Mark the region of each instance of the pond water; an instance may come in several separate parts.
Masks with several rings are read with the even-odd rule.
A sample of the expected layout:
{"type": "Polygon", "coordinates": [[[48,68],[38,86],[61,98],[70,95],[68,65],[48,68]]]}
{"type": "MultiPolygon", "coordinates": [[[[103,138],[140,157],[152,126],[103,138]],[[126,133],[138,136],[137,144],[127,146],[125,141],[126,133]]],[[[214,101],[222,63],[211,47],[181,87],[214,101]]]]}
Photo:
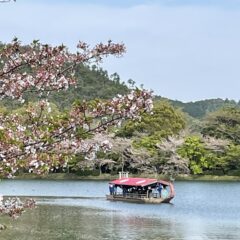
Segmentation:
{"type": "Polygon", "coordinates": [[[5,240],[12,239],[30,240],[35,239],[41,240],[70,239],[87,239],[91,240],[100,239],[121,239],[136,240],[140,239],[159,240],[195,240],[220,239],[227,240],[229,239],[240,240],[240,184],[236,182],[175,182],[176,195],[171,204],[162,204],[158,205],[150,204],[139,204],[120,202],[111,202],[105,200],[105,195],[108,191],[108,185],[106,181],[57,181],[35,180],[4,180],[0,182],[0,194],[14,196],[34,196],[39,206],[35,209],[26,211],[19,219],[15,220],[6,217],[2,217],[1,222],[7,225],[7,230],[0,232],[0,238],[5,240]]]}

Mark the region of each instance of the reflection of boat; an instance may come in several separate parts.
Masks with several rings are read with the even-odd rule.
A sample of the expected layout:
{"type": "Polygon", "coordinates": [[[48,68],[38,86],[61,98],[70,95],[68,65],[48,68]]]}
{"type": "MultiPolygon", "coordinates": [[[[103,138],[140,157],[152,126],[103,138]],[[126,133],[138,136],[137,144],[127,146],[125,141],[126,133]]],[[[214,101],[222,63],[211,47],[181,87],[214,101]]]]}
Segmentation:
{"type": "Polygon", "coordinates": [[[130,178],[121,178],[110,182],[109,185],[110,194],[107,196],[107,200],[120,201],[124,201],[140,203],[169,203],[174,197],[175,193],[173,184],[170,182],[161,180],[145,178],[130,178]]]}

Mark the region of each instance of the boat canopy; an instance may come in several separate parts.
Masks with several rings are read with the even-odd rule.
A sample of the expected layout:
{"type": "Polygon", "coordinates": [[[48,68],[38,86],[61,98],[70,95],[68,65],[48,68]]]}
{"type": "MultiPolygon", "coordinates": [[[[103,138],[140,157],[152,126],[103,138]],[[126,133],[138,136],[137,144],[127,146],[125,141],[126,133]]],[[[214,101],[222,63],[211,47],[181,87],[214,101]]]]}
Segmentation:
{"type": "Polygon", "coordinates": [[[138,187],[142,187],[154,184],[158,182],[158,180],[157,179],[141,178],[123,178],[115,180],[114,180],[109,183],[111,184],[123,186],[129,186],[138,187]]]}

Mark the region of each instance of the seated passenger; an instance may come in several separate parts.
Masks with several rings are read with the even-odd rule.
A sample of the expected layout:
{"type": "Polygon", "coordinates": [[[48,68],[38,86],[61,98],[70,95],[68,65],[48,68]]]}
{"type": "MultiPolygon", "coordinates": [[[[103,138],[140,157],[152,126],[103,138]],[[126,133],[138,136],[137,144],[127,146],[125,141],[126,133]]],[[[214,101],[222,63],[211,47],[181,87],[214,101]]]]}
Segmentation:
{"type": "Polygon", "coordinates": [[[161,194],[162,199],[163,198],[167,198],[169,195],[169,193],[167,189],[166,190],[166,186],[163,186],[163,188],[161,194]]]}
{"type": "Polygon", "coordinates": [[[115,184],[114,189],[114,195],[118,194],[117,193],[117,186],[115,184]]]}

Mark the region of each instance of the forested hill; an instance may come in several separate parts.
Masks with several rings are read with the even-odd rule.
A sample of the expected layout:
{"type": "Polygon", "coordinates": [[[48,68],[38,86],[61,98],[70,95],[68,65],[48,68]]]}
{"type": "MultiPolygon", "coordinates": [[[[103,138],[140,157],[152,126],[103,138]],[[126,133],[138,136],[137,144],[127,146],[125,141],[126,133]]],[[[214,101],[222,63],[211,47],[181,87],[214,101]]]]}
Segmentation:
{"type": "MultiPolygon", "coordinates": [[[[116,73],[109,75],[107,71],[103,70],[102,68],[98,68],[94,65],[90,67],[81,65],[76,69],[76,73],[77,85],[71,87],[67,90],[60,91],[58,92],[50,93],[48,97],[49,101],[54,103],[61,109],[70,107],[72,103],[76,100],[88,100],[97,98],[104,99],[109,99],[119,94],[126,94],[129,90],[126,84],[122,81],[120,79],[119,75],[116,73]]],[[[7,99],[1,102],[5,105],[10,108],[18,108],[21,104],[18,102],[7,99]]],[[[37,93],[29,93],[25,95],[26,103],[35,101],[40,97],[35,94],[37,93]]],[[[47,97],[43,95],[42,98],[47,97]]]]}
{"type": "MultiPolygon", "coordinates": [[[[102,99],[108,99],[120,94],[122,95],[127,93],[129,90],[128,86],[121,80],[119,75],[116,73],[109,75],[107,71],[94,65],[93,66],[81,65],[76,69],[76,73],[77,85],[69,88],[67,91],[52,92],[48,97],[49,100],[57,105],[60,109],[64,109],[70,107],[75,100],[87,100],[99,98],[102,99]]],[[[159,100],[163,99],[168,101],[175,107],[180,108],[183,112],[188,113],[191,117],[198,118],[202,118],[208,114],[209,112],[213,112],[224,107],[229,106],[240,106],[240,101],[237,103],[236,101],[232,100],[225,99],[225,100],[219,98],[215,99],[211,99],[185,103],[177,100],[173,100],[161,97],[156,95],[155,100],[159,100]]],[[[0,102],[0,103],[10,108],[17,108],[22,105],[18,102],[7,99],[0,102]]],[[[25,97],[26,102],[34,102],[39,98],[36,94],[32,93],[28,93],[25,97]]],[[[134,85],[135,82],[130,79],[128,81],[129,85],[134,85]]],[[[0,50],[4,45],[0,41],[0,50]]],[[[47,96],[41,96],[44,98],[47,96]]],[[[1,68],[1,62],[0,65],[1,68]]]]}
{"type": "Polygon", "coordinates": [[[195,118],[202,118],[208,114],[206,113],[213,112],[224,107],[231,106],[239,106],[240,108],[240,102],[237,103],[236,101],[232,100],[225,99],[225,100],[219,98],[215,99],[210,99],[193,102],[190,102],[184,103],[180,101],[176,100],[167,99],[160,96],[157,96],[156,99],[165,99],[169,101],[172,105],[179,108],[184,112],[188,113],[191,116],[195,118]]]}
{"type": "Polygon", "coordinates": [[[119,75],[115,73],[109,76],[107,71],[103,70],[102,68],[98,68],[95,66],[90,67],[88,66],[81,66],[77,69],[76,74],[77,82],[77,86],[71,87],[66,91],[62,91],[57,93],[51,94],[49,100],[62,107],[67,107],[71,105],[76,99],[83,99],[88,100],[97,98],[106,99],[112,98],[118,94],[125,94],[128,92],[128,88],[125,83],[121,81],[119,75]]]}

